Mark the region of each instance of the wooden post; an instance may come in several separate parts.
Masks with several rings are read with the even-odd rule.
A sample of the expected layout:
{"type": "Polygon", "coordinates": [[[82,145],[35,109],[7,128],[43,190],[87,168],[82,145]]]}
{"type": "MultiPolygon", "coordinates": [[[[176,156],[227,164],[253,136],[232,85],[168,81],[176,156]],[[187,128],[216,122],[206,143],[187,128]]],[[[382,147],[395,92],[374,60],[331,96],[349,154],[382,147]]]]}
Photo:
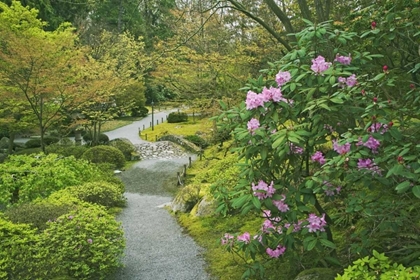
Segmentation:
{"type": "Polygon", "coordinates": [[[149,122],[149,127],[152,127],[152,122],[149,122]]]}
{"type": "Polygon", "coordinates": [[[145,134],[145,139],[147,142],[147,134],[145,134]]]}
{"type": "Polygon", "coordinates": [[[159,124],[159,120],[155,120],[157,121],[157,126],[159,124]]]}
{"type": "Polygon", "coordinates": [[[192,160],[190,156],[189,158],[189,165],[190,169],[192,165],[192,160]]]}
{"type": "Polygon", "coordinates": [[[178,187],[179,185],[183,185],[181,183],[180,175],[180,172],[177,172],[177,183],[178,187]]]}
{"type": "Polygon", "coordinates": [[[157,141],[158,136],[156,134],[155,137],[155,141],[157,141]]]}
{"type": "Polygon", "coordinates": [[[161,119],[161,123],[165,122],[164,121],[163,116],[161,119]]]}
{"type": "Polygon", "coordinates": [[[185,178],[187,175],[187,171],[186,173],[187,167],[187,166],[188,165],[184,164],[184,169],[183,174],[185,178]]]}
{"type": "Polygon", "coordinates": [[[145,125],[143,123],[143,130],[145,130],[145,125]]]}

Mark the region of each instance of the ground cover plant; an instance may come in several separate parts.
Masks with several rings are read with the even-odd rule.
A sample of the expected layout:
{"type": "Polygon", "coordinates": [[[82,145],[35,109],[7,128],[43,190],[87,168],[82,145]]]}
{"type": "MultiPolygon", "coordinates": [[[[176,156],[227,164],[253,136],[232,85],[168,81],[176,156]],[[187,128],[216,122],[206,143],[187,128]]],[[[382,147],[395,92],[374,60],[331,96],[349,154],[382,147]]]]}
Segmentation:
{"type": "MultiPolygon", "coordinates": [[[[420,231],[418,206],[420,195],[419,175],[420,163],[417,156],[420,148],[416,135],[419,128],[418,115],[418,59],[405,72],[398,69],[392,72],[389,66],[374,64],[375,60],[382,59],[384,55],[353,49],[353,41],[378,36],[377,25],[372,23],[371,29],[360,34],[341,30],[329,23],[313,24],[307,21],[308,27],[296,35],[297,43],[296,48],[262,71],[260,78],[252,80],[243,88],[247,93],[245,102],[230,110],[222,101],[221,105],[226,111],[219,116],[220,125],[234,132],[235,151],[244,163],[240,164],[239,183],[229,192],[230,200],[222,200],[219,209],[226,209],[246,215],[259,215],[264,219],[258,228],[244,232],[227,232],[221,240],[227,250],[246,260],[244,278],[264,278],[265,269],[279,259],[292,259],[300,268],[323,266],[338,268],[359,257],[371,254],[372,250],[383,252],[393,260],[406,266],[419,266],[418,235],[420,231]],[[391,93],[397,91],[402,94],[397,96],[391,93]]],[[[411,33],[412,41],[420,33],[411,33]]],[[[224,197],[216,191],[216,196],[224,197]]]]}
{"type": "Polygon", "coordinates": [[[0,242],[0,279],[104,279],[120,266],[125,244],[123,231],[113,215],[126,204],[123,197],[124,187],[122,182],[108,171],[84,160],[78,160],[73,157],[64,157],[53,154],[28,155],[10,156],[0,167],[2,171],[0,179],[2,187],[0,195],[1,206],[0,219],[0,239],[6,242],[0,242]]]}

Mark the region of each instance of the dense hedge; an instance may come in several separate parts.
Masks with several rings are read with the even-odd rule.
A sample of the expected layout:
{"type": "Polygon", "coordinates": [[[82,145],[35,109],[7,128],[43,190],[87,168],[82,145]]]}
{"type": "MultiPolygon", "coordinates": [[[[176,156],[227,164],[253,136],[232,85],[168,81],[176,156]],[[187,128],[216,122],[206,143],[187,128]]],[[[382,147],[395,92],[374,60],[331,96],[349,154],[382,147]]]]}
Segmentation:
{"type": "Polygon", "coordinates": [[[120,150],[116,148],[111,146],[100,145],[91,148],[86,151],[82,156],[82,158],[87,160],[93,163],[107,163],[111,164],[113,168],[115,168],[120,169],[124,167],[125,163],[125,159],[124,155],[120,150]]]}
{"type": "Polygon", "coordinates": [[[132,155],[136,150],[133,144],[130,143],[120,139],[115,139],[111,141],[110,140],[109,145],[118,149],[122,152],[126,160],[129,161],[131,160],[132,155]]]}
{"type": "Polygon", "coordinates": [[[175,123],[184,122],[188,121],[188,115],[186,113],[180,112],[173,112],[169,114],[167,118],[168,123],[175,123]]]}

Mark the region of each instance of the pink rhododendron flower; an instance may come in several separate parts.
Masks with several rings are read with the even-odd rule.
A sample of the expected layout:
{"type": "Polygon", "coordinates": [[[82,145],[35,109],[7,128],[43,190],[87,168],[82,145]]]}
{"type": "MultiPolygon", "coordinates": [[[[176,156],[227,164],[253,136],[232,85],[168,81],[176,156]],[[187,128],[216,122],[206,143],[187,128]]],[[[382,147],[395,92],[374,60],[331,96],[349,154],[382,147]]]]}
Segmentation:
{"type": "Polygon", "coordinates": [[[252,91],[248,91],[246,101],[245,100],[246,105],[246,109],[249,110],[254,109],[260,106],[263,106],[264,103],[263,96],[256,93],[252,91]]]}
{"type": "Polygon", "coordinates": [[[237,239],[239,241],[243,242],[247,244],[250,242],[250,236],[249,232],[247,232],[243,233],[244,234],[238,236],[237,239]]]}
{"type": "Polygon", "coordinates": [[[253,182],[252,185],[252,189],[254,192],[253,194],[261,200],[262,199],[264,199],[268,197],[272,197],[272,196],[275,192],[276,191],[273,185],[274,184],[273,181],[269,185],[262,180],[261,179],[257,185],[256,186],[253,182]]]}
{"type": "Polygon", "coordinates": [[[87,238],[87,242],[90,244],[94,243],[93,242],[93,240],[89,238],[88,240],[87,238]]]}
{"type": "Polygon", "coordinates": [[[371,172],[373,174],[371,175],[378,174],[380,177],[381,175],[381,171],[379,167],[370,159],[359,159],[357,165],[359,170],[367,170],[371,172]]]}
{"type": "Polygon", "coordinates": [[[304,150],[304,149],[298,146],[291,142],[290,143],[290,152],[294,154],[303,154],[304,150]]]}
{"type": "Polygon", "coordinates": [[[364,146],[369,148],[371,149],[373,153],[377,153],[377,151],[380,145],[380,141],[371,136],[370,136],[368,140],[363,144],[364,146]]]}
{"type": "Polygon", "coordinates": [[[266,87],[264,87],[261,94],[261,99],[262,97],[263,102],[267,102],[272,100],[272,96],[271,89],[269,89],[266,87]]]}
{"type": "Polygon", "coordinates": [[[281,86],[291,80],[291,76],[290,72],[286,71],[285,72],[281,71],[280,70],[276,76],[276,79],[275,79],[279,87],[280,86],[281,86]]]}
{"type": "Polygon", "coordinates": [[[258,120],[254,118],[253,117],[250,121],[249,120],[247,124],[248,130],[252,133],[254,133],[255,130],[259,128],[260,124],[258,120]]]}
{"type": "Polygon", "coordinates": [[[224,245],[229,245],[227,244],[233,245],[233,242],[234,236],[227,233],[225,233],[224,237],[221,238],[221,244],[224,245]]]}
{"type": "Polygon", "coordinates": [[[352,74],[351,76],[346,79],[346,83],[348,87],[352,87],[356,85],[357,83],[357,79],[355,74],[352,74]]]}
{"type": "Polygon", "coordinates": [[[318,58],[312,60],[311,70],[313,70],[316,74],[320,74],[325,71],[330,67],[332,63],[328,62],[326,62],[324,57],[320,56],[316,57],[318,58]]]}
{"type": "Polygon", "coordinates": [[[349,65],[351,62],[351,57],[350,53],[349,56],[341,56],[337,54],[335,60],[333,61],[336,61],[344,65],[349,65]]]}
{"type": "Polygon", "coordinates": [[[270,230],[274,230],[276,229],[271,220],[269,219],[265,219],[267,220],[264,220],[262,227],[262,231],[269,234],[270,230]]]}
{"type": "Polygon", "coordinates": [[[322,153],[323,152],[317,151],[311,158],[314,163],[315,161],[320,163],[321,165],[325,164],[326,161],[322,153]]]}
{"type": "Polygon", "coordinates": [[[288,205],[283,202],[283,200],[273,200],[273,205],[277,207],[278,208],[280,212],[287,212],[289,209],[288,205]]]}
{"type": "Polygon", "coordinates": [[[351,145],[350,143],[346,143],[343,145],[339,145],[337,141],[338,140],[333,140],[333,147],[334,151],[335,151],[340,154],[343,155],[349,152],[351,147],[351,145]]]}
{"type": "Polygon", "coordinates": [[[388,127],[389,128],[387,124],[383,124],[378,122],[377,123],[373,123],[368,129],[368,131],[374,133],[378,133],[383,134],[388,131],[388,127]]]}
{"type": "Polygon", "coordinates": [[[284,99],[281,91],[280,88],[276,88],[272,87],[270,88],[272,99],[275,103],[276,102],[284,101],[286,99],[284,99]]]}
{"type": "Polygon", "coordinates": [[[325,220],[325,213],[320,217],[316,216],[315,214],[311,213],[308,218],[307,220],[309,223],[307,226],[309,232],[324,231],[326,230],[324,228],[327,224],[325,220]]]}
{"type": "Polygon", "coordinates": [[[272,250],[274,249],[268,248],[266,249],[266,253],[272,258],[277,258],[281,255],[283,255],[286,249],[286,247],[280,245],[276,247],[276,249],[272,250]]]}

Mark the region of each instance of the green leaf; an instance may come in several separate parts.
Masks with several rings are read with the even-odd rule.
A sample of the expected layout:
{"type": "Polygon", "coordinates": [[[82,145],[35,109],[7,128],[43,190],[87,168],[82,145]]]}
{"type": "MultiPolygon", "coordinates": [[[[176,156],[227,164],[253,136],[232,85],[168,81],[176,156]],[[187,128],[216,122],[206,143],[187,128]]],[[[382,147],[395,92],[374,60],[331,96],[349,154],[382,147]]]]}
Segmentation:
{"type": "Polygon", "coordinates": [[[286,135],[284,135],[280,137],[276,140],[274,142],[272,145],[272,148],[275,149],[279,146],[284,143],[286,135]]]}
{"type": "Polygon", "coordinates": [[[398,193],[402,193],[406,191],[410,186],[410,181],[405,181],[401,183],[396,186],[395,189],[398,193]]]}
{"type": "Polygon", "coordinates": [[[385,73],[381,73],[377,75],[372,79],[375,81],[382,79],[385,75],[385,73]]]}
{"type": "Polygon", "coordinates": [[[317,239],[313,239],[315,240],[310,241],[307,247],[307,250],[310,251],[316,246],[318,240],[317,239]]]}
{"type": "Polygon", "coordinates": [[[338,104],[343,104],[344,102],[341,98],[335,97],[334,97],[329,100],[332,102],[338,104]]]}
{"type": "Polygon", "coordinates": [[[255,207],[259,210],[261,209],[261,204],[260,200],[256,197],[255,196],[252,198],[252,202],[255,207]]]}
{"type": "Polygon", "coordinates": [[[336,245],[332,242],[326,239],[320,239],[321,244],[327,247],[334,249],[336,248],[336,245]]]}
{"type": "Polygon", "coordinates": [[[417,185],[413,187],[412,190],[413,194],[418,198],[420,198],[420,185],[417,185]]]}

